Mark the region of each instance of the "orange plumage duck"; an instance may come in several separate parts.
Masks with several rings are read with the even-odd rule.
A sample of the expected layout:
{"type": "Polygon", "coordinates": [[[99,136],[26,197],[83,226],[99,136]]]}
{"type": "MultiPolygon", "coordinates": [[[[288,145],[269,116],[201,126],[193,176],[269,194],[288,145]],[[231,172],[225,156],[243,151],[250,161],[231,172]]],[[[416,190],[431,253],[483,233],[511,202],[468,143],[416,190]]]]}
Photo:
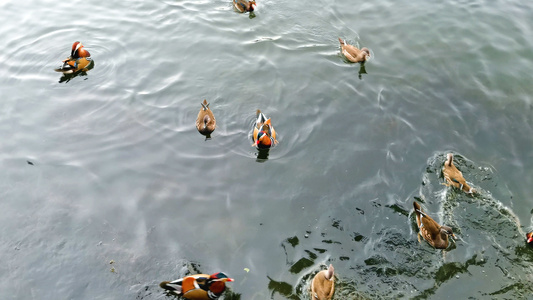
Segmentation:
{"type": "Polygon", "coordinates": [[[526,240],[529,245],[533,247],[533,231],[526,234],[526,240]]]}
{"type": "Polygon", "coordinates": [[[253,142],[253,146],[254,146],[260,149],[268,149],[279,142],[276,139],[276,132],[274,128],[271,123],[271,119],[267,118],[260,110],[257,110],[256,116],[256,120],[253,126],[252,138],[253,142]]]}
{"type": "Polygon", "coordinates": [[[67,59],[63,60],[63,65],[55,71],[66,73],[66,74],[75,73],[79,71],[87,71],[87,69],[92,62],[92,60],[88,51],[84,49],[84,47],[81,42],[77,41],[72,45],[71,55],[67,59]]]}
{"type": "Polygon", "coordinates": [[[160,287],[176,294],[188,300],[213,300],[217,299],[222,295],[226,288],[226,282],[235,281],[222,272],[218,272],[211,275],[205,274],[199,274],[187,276],[173,281],[164,281],[160,283],[160,287]]]}
{"type": "Polygon", "coordinates": [[[254,6],[256,6],[256,2],[254,0],[250,1],[246,0],[233,0],[233,2],[234,6],[237,11],[242,13],[247,12],[253,12],[254,10],[254,6]]]}
{"type": "Polygon", "coordinates": [[[311,284],[311,298],[314,300],[331,300],[334,293],[334,267],[330,264],[327,270],[323,270],[316,274],[311,284]]]}
{"type": "Polygon", "coordinates": [[[208,139],[210,138],[210,134],[215,130],[216,126],[216,120],[213,113],[209,107],[209,103],[204,99],[203,103],[201,103],[202,107],[199,112],[197,117],[196,124],[197,130],[208,139]]]}
{"type": "Polygon", "coordinates": [[[473,188],[469,186],[462,174],[453,163],[453,154],[448,152],[446,162],[444,163],[443,170],[443,174],[446,181],[445,185],[449,186],[451,185],[455,187],[464,191],[469,194],[472,194],[476,192],[473,188]]]}
{"type": "Polygon", "coordinates": [[[448,236],[455,238],[452,229],[448,226],[440,225],[424,212],[419,204],[415,201],[413,202],[416,219],[419,230],[418,237],[420,243],[420,235],[432,246],[437,249],[446,249],[449,244],[448,236]]]}
{"type": "Polygon", "coordinates": [[[363,62],[367,61],[370,57],[370,53],[369,49],[364,47],[361,49],[349,44],[345,41],[343,41],[340,37],[339,40],[342,54],[346,57],[347,60],[354,63],[363,62]]]}

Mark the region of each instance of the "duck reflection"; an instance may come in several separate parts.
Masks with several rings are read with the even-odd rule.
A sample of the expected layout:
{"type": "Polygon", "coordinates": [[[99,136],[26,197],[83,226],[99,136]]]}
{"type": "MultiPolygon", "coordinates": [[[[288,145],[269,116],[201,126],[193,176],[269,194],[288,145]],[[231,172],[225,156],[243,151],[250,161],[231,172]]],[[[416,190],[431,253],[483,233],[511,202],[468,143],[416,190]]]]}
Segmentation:
{"type": "Polygon", "coordinates": [[[365,67],[365,63],[363,62],[360,63],[360,68],[358,74],[359,79],[361,80],[362,78],[362,74],[367,74],[365,67]]]}
{"type": "Polygon", "coordinates": [[[257,155],[256,162],[260,162],[261,163],[267,161],[268,159],[270,149],[258,149],[257,155]]]}

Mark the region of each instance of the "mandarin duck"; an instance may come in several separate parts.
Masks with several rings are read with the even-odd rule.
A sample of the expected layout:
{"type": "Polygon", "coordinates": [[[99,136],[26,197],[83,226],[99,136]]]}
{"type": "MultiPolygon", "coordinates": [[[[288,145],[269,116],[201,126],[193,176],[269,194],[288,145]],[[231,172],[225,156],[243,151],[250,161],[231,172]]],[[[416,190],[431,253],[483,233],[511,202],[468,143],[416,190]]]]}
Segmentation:
{"type": "Polygon", "coordinates": [[[71,55],[67,59],[63,60],[63,65],[55,71],[62,72],[67,74],[74,73],[80,71],[86,71],[88,66],[91,64],[92,60],[90,54],[87,50],[83,49],[84,46],[77,40],[72,46],[71,55]]]}
{"type": "Polygon", "coordinates": [[[208,139],[210,138],[210,134],[215,130],[216,126],[216,121],[212,111],[211,111],[209,107],[209,103],[204,99],[203,103],[201,103],[202,107],[199,112],[197,118],[196,123],[196,127],[198,131],[208,139]]]}
{"type": "Polygon", "coordinates": [[[254,146],[260,149],[267,149],[278,143],[276,139],[276,133],[271,123],[271,119],[267,119],[265,115],[258,109],[256,115],[257,116],[256,120],[253,126],[253,130],[252,135],[253,142],[252,146],[254,146]]]}
{"type": "Polygon", "coordinates": [[[533,246],[533,231],[526,234],[526,239],[527,243],[531,246],[533,246]]]}
{"type": "Polygon", "coordinates": [[[432,246],[437,249],[444,249],[448,247],[449,243],[448,237],[449,235],[455,238],[451,228],[448,226],[443,225],[443,226],[440,225],[424,212],[423,212],[421,207],[415,200],[413,203],[416,215],[416,219],[419,230],[418,236],[418,240],[420,243],[420,235],[432,246]]]}
{"type": "Polygon", "coordinates": [[[254,6],[256,6],[256,4],[255,0],[250,1],[246,0],[233,0],[233,3],[236,10],[242,13],[247,12],[253,12],[254,10],[254,6]]]}
{"type": "Polygon", "coordinates": [[[211,275],[205,274],[200,274],[192,275],[172,281],[164,281],[160,283],[160,287],[176,294],[190,300],[213,300],[219,298],[225,290],[225,283],[235,281],[231,278],[228,278],[225,273],[219,272],[211,275]]]}
{"type": "Polygon", "coordinates": [[[311,298],[314,300],[330,300],[334,293],[334,267],[330,264],[328,270],[323,270],[316,274],[312,281],[311,286],[311,298]]]}
{"type": "Polygon", "coordinates": [[[444,163],[443,170],[444,177],[447,183],[445,183],[446,187],[451,185],[464,191],[467,193],[472,194],[476,191],[468,185],[464,178],[462,174],[453,163],[453,154],[448,152],[446,162],[444,163]]]}
{"type": "Polygon", "coordinates": [[[348,44],[340,38],[339,39],[342,54],[346,57],[346,59],[353,63],[364,62],[370,58],[370,52],[368,48],[364,47],[362,49],[358,49],[358,48],[352,45],[348,44]]]}

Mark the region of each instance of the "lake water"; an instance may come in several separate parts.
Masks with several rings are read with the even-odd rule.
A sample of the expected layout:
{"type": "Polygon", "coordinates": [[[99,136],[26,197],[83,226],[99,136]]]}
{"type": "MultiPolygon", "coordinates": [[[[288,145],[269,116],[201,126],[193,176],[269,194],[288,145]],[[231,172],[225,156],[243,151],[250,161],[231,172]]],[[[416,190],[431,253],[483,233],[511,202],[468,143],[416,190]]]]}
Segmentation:
{"type": "Polygon", "coordinates": [[[176,299],[159,288],[159,281],[175,279],[191,272],[224,272],[235,279],[224,299],[309,299],[309,282],[316,272],[333,263],[337,277],[336,299],[468,299],[533,299],[533,249],[525,244],[524,234],[533,228],[533,83],[533,2],[521,1],[289,1],[258,0],[255,17],[234,12],[230,1],[6,1],[0,2],[0,65],[0,261],[0,299],[176,299]],[[444,252],[419,242],[411,204],[416,199],[436,221],[452,226],[458,239],[444,252]],[[248,136],[257,108],[271,118],[280,144],[258,158],[248,136]],[[94,69],[68,78],[54,71],[69,54],[72,42],[81,41],[94,59],[94,69]],[[474,197],[444,186],[440,171],[447,152],[456,153],[456,165],[479,194],[474,197]],[[194,127],[201,100],[207,99],[217,119],[217,128],[208,141],[194,127]],[[338,37],[371,50],[372,58],[364,65],[347,63],[340,54],[338,37]]]}

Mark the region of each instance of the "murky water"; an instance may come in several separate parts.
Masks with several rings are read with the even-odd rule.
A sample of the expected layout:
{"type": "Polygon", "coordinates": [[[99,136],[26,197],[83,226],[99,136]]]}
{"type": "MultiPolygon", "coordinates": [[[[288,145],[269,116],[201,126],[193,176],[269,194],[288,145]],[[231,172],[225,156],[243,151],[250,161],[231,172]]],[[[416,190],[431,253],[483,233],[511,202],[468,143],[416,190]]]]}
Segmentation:
{"type": "Polygon", "coordinates": [[[74,1],[1,1],[0,102],[0,276],[0,299],[171,299],[157,284],[193,272],[213,273],[221,270],[235,278],[225,299],[309,299],[309,283],[315,273],[331,262],[337,273],[336,299],[422,298],[453,299],[532,298],[533,250],[525,244],[524,233],[532,228],[533,110],[531,75],[533,68],[533,4],[526,1],[369,2],[337,1],[293,2],[259,1],[253,18],[233,11],[230,1],[116,1],[97,3],[74,1]],[[435,220],[452,226],[458,238],[445,253],[418,242],[412,204],[416,199],[435,220]],[[257,108],[273,119],[280,145],[261,155],[250,144],[249,133],[257,108]],[[69,54],[73,41],[82,41],[94,60],[93,70],[67,78],[54,71],[69,54]],[[440,170],[447,152],[455,152],[459,169],[479,194],[473,197],[444,186],[440,170]],[[339,54],[338,36],[370,49],[373,57],[364,66],[347,63],[339,54]],[[195,119],[203,99],[208,100],[219,125],[209,141],[195,131],[195,119]]]}

